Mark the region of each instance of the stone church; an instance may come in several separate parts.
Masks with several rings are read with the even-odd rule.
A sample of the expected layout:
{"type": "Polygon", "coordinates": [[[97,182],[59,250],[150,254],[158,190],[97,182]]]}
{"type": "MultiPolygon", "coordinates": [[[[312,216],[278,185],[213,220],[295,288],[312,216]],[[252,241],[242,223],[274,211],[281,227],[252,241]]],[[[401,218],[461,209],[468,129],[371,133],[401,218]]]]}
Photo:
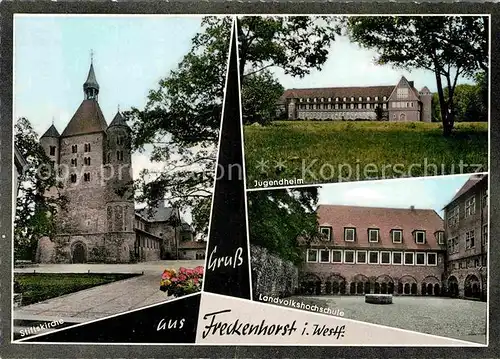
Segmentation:
{"type": "Polygon", "coordinates": [[[344,87],[298,89],[287,89],[279,100],[280,111],[290,120],[380,120],[404,122],[431,122],[432,118],[431,112],[432,108],[432,94],[426,86],[419,91],[415,87],[413,81],[409,81],[403,76],[397,84],[392,86],[344,87]]]}
{"type": "Polygon", "coordinates": [[[99,87],[92,62],[87,79],[83,85],[84,99],[62,133],[60,135],[53,124],[40,138],[40,142],[58,172],[63,188],[52,188],[44,195],[49,196],[63,195],[69,200],[66,209],[58,212],[58,231],[54,238],[44,237],[40,239],[37,251],[37,261],[56,263],[83,263],[87,262],[108,263],[121,263],[167,259],[180,259],[184,256],[192,255],[198,258],[205,256],[205,242],[195,242],[192,228],[181,217],[180,210],[166,207],[164,201],[151,210],[136,210],[134,201],[131,150],[131,130],[119,110],[108,126],[99,104],[99,87]],[[194,242],[188,246],[192,254],[178,248],[186,247],[186,242],[194,242]]]}

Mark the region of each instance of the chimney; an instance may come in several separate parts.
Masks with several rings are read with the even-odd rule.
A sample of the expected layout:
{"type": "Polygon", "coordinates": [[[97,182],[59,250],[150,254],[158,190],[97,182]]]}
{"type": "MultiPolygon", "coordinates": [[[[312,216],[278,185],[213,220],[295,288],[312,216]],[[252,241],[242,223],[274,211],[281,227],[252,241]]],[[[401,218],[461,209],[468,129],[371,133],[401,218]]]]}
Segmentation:
{"type": "Polygon", "coordinates": [[[410,207],[411,212],[412,211],[416,210],[415,209],[415,208],[412,204],[410,207]]]}
{"type": "Polygon", "coordinates": [[[414,88],[414,81],[409,81],[409,84],[411,88],[414,88]]]}

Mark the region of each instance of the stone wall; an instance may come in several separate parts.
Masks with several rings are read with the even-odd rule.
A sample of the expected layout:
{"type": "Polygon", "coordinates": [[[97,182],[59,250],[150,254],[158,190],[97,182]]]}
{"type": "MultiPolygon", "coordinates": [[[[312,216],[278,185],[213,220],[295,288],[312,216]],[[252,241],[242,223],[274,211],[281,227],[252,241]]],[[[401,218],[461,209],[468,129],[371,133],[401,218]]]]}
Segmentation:
{"type": "Polygon", "coordinates": [[[284,297],[289,296],[297,292],[298,288],[298,268],[292,263],[284,260],[271,253],[266,249],[255,245],[250,246],[251,255],[253,294],[254,299],[258,299],[259,295],[266,295],[278,297],[284,297]]]}

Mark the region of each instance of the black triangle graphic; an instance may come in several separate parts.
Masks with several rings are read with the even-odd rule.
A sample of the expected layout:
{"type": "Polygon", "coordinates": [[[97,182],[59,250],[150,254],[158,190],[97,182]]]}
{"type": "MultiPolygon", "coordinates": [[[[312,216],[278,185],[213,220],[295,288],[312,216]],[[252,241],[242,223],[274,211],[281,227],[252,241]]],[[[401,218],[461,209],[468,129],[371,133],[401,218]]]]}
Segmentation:
{"type": "Polygon", "coordinates": [[[240,115],[240,90],[238,76],[236,28],[233,26],[229,65],[222,124],[215,190],[209,237],[207,260],[205,268],[204,291],[248,299],[250,299],[250,285],[248,255],[248,245],[245,206],[245,194],[241,124],[240,115]]]}
{"type": "Polygon", "coordinates": [[[24,340],[22,342],[58,342],[91,343],[195,343],[201,293],[185,298],[181,298],[158,305],[93,322],[72,327],[55,332],[24,340]]]}

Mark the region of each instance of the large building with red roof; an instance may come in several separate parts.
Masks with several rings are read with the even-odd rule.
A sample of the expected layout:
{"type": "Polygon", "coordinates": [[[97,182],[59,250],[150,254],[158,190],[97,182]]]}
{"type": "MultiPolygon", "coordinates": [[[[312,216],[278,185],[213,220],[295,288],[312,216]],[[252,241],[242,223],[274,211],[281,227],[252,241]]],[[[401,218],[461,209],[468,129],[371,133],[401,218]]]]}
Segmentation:
{"type": "Polygon", "coordinates": [[[487,176],[472,176],[444,209],[446,222],[435,210],[413,208],[385,208],[333,205],[320,205],[317,210],[321,239],[302,244],[304,248],[304,262],[300,269],[300,289],[302,293],[317,294],[349,294],[384,293],[400,295],[447,295],[471,298],[485,298],[486,285],[487,241],[487,176]]]}
{"type": "Polygon", "coordinates": [[[298,89],[287,89],[280,99],[281,107],[289,120],[383,120],[403,122],[431,122],[432,94],[426,86],[419,91],[415,88],[413,81],[409,81],[403,76],[395,86],[341,87],[298,89]]]}

